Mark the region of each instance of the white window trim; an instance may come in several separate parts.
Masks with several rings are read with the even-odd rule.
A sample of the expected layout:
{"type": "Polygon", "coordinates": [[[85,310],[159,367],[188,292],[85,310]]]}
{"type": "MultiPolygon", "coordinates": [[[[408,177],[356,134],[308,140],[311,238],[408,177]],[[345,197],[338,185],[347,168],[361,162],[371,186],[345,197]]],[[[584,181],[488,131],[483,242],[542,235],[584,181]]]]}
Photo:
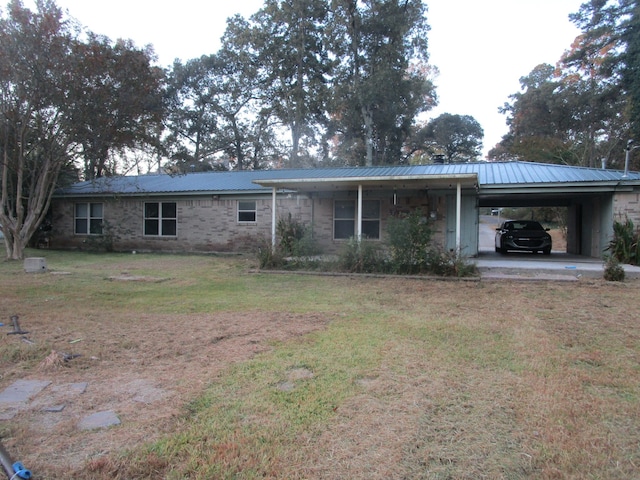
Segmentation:
{"type": "Polygon", "coordinates": [[[238,224],[256,224],[258,215],[257,216],[258,206],[256,200],[238,200],[237,203],[236,216],[236,220],[238,224]],[[246,212],[252,212],[254,216],[254,220],[240,220],[240,214],[246,212]],[[240,207],[241,203],[253,203],[254,207],[253,209],[241,209],[240,207]]]}

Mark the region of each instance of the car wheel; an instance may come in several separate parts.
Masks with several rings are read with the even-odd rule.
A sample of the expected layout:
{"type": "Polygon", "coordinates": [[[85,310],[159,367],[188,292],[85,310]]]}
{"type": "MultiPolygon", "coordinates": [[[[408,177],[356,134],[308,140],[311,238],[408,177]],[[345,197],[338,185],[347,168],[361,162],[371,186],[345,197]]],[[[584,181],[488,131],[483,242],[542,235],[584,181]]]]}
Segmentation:
{"type": "Polygon", "coordinates": [[[543,254],[548,255],[550,255],[551,251],[551,248],[550,247],[543,249],[543,254]]]}

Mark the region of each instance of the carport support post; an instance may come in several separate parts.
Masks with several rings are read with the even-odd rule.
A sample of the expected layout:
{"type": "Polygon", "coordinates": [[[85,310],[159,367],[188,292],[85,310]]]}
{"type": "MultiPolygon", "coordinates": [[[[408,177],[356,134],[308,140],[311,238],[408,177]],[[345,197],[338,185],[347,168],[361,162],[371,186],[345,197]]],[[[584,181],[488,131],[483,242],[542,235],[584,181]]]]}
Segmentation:
{"type": "Polygon", "coordinates": [[[275,252],[276,248],[276,204],[277,192],[276,187],[272,187],[272,227],[271,231],[272,241],[272,251],[275,252]]]}
{"type": "Polygon", "coordinates": [[[362,238],[362,221],[363,189],[362,184],[359,184],[358,187],[357,211],[357,242],[360,243],[362,238]]]}
{"type": "Polygon", "coordinates": [[[461,183],[459,182],[457,183],[456,202],[456,253],[460,255],[461,247],[461,183]]]}

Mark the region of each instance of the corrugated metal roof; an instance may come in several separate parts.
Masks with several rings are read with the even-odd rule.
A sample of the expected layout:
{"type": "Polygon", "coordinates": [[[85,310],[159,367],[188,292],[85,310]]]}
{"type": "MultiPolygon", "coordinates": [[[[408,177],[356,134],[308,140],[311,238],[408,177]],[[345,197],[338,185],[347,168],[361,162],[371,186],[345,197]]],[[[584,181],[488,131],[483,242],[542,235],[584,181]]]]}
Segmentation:
{"type": "Polygon", "coordinates": [[[214,194],[225,194],[269,191],[268,187],[259,186],[255,181],[266,180],[309,179],[340,180],[355,178],[378,177],[449,176],[477,174],[479,188],[487,187],[561,184],[598,182],[614,184],[621,181],[632,183],[640,182],[640,173],[631,171],[625,179],[621,171],[516,161],[512,162],[419,165],[408,166],[356,167],[219,172],[191,173],[183,175],[152,174],[139,176],[105,177],[96,180],[78,183],[56,192],[56,196],[80,196],[114,194],[138,195],[171,193],[176,194],[203,193],[214,194]]]}

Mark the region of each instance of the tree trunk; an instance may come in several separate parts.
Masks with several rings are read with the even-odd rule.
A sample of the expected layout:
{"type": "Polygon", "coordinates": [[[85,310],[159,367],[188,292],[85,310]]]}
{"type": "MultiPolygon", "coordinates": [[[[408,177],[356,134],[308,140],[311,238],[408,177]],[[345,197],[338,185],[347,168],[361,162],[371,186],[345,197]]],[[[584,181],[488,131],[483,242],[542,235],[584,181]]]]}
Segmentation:
{"type": "Polygon", "coordinates": [[[365,128],[366,155],[366,166],[373,166],[373,116],[370,109],[366,106],[362,106],[362,112],[365,128]]]}

